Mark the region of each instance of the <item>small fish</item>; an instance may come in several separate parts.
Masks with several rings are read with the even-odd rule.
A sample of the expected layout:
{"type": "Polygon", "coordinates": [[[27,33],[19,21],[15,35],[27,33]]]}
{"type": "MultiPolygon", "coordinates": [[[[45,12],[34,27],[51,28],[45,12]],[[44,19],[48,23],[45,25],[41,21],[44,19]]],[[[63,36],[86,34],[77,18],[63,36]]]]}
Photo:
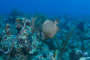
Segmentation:
{"type": "Polygon", "coordinates": [[[57,20],[59,19],[55,19],[54,23],[52,20],[47,20],[43,23],[42,27],[42,31],[45,36],[45,39],[53,38],[54,35],[58,32],[59,32],[60,28],[57,24],[61,23],[57,20]]]}

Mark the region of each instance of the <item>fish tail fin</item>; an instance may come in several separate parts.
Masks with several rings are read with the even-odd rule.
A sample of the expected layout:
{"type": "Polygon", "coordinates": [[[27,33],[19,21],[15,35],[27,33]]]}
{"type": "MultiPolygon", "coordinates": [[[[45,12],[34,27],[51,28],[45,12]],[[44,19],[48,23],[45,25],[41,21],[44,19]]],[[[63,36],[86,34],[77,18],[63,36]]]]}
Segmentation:
{"type": "Polygon", "coordinates": [[[55,20],[55,24],[59,24],[60,22],[56,17],[55,20]]]}

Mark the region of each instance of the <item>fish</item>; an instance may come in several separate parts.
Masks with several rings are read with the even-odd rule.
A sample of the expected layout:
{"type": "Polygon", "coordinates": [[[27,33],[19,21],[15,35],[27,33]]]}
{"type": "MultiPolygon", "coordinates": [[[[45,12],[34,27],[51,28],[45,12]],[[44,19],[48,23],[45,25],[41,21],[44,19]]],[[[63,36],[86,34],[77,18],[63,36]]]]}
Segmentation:
{"type": "Polygon", "coordinates": [[[56,33],[59,32],[60,28],[57,24],[61,23],[60,22],[56,17],[55,21],[49,20],[48,19],[43,23],[42,28],[42,32],[45,36],[45,39],[49,39],[53,38],[56,33]]]}

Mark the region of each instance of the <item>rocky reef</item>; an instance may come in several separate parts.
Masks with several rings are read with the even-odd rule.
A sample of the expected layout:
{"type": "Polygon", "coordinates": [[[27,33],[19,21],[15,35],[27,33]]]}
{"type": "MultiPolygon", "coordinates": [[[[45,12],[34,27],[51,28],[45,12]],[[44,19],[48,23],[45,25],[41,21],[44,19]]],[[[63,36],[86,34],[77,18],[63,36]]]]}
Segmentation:
{"type": "Polygon", "coordinates": [[[26,15],[28,16],[26,16],[23,14],[20,15],[18,12],[14,11],[14,13],[12,12],[4,21],[4,17],[0,17],[0,60],[89,60],[90,58],[90,27],[90,23],[84,22],[85,21],[80,21],[80,19],[76,18],[60,17],[52,19],[40,14],[36,14],[33,16],[26,15]]]}

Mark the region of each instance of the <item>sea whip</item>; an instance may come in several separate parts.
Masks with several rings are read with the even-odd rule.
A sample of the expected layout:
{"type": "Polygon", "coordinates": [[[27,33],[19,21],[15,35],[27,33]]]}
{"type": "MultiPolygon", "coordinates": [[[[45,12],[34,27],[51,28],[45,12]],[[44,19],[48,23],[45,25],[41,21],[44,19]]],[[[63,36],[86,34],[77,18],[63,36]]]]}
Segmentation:
{"type": "Polygon", "coordinates": [[[23,27],[22,28],[20,32],[12,42],[10,49],[9,48],[6,52],[2,49],[0,49],[0,51],[6,54],[8,54],[7,60],[9,60],[10,55],[12,51],[14,44],[14,43],[17,39],[22,33],[24,30],[25,26],[27,22],[30,22],[30,20],[26,20],[23,27]]]}

